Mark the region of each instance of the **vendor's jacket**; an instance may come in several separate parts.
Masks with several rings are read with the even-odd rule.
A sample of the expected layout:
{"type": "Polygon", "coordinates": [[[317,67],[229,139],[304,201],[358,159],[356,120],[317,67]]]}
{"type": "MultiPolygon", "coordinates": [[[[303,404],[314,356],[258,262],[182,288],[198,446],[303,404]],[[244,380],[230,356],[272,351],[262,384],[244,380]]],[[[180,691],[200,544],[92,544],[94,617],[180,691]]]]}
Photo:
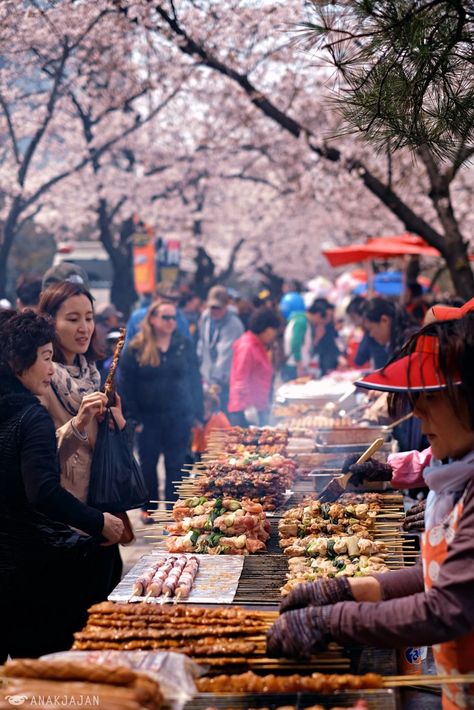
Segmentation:
{"type": "MultiPolygon", "coordinates": [[[[443,521],[425,532],[423,537],[422,552],[423,562],[412,567],[375,576],[381,584],[383,599],[382,603],[352,602],[338,603],[331,607],[329,622],[332,639],[344,645],[362,642],[375,647],[407,647],[432,645],[439,673],[474,673],[474,467],[472,475],[451,511],[443,521]]],[[[443,689],[443,710],[453,710],[472,706],[474,686],[464,690],[452,682],[443,689]]]]}

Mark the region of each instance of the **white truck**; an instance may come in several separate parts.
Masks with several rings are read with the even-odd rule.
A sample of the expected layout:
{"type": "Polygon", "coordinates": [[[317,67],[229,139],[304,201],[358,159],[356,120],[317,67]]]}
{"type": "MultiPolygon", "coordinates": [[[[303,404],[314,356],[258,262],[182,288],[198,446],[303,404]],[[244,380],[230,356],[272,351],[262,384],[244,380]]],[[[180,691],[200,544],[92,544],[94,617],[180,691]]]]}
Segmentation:
{"type": "Polygon", "coordinates": [[[113,271],[110,259],[101,242],[95,241],[85,241],[69,242],[58,242],[57,250],[53,260],[53,266],[57,265],[63,262],[72,262],[82,268],[87,274],[89,281],[90,290],[96,301],[96,306],[110,303],[110,291],[112,283],[113,271]]]}

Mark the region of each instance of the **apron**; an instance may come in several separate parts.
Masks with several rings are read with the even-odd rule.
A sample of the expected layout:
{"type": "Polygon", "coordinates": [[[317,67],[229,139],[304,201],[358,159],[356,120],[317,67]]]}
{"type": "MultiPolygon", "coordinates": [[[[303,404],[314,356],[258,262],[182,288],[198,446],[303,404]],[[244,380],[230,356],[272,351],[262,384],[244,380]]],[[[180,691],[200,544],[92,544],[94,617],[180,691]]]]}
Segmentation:
{"type": "MultiPolygon", "coordinates": [[[[422,540],[422,549],[423,569],[425,590],[430,590],[437,581],[440,569],[448,554],[448,547],[455,535],[463,508],[464,494],[446,519],[427,532],[423,533],[422,540]]],[[[438,674],[443,675],[449,675],[474,672],[474,631],[456,640],[443,643],[433,646],[433,652],[438,674]]],[[[443,685],[442,710],[457,710],[474,707],[474,684],[467,687],[452,683],[443,685]]]]}

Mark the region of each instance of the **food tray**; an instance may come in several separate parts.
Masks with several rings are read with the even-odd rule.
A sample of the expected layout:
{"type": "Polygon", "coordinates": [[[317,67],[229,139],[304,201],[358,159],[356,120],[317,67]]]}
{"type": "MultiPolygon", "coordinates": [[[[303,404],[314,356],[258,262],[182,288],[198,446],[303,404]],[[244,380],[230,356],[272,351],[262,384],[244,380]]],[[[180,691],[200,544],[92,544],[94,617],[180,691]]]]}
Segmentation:
{"type": "Polygon", "coordinates": [[[297,710],[302,710],[318,704],[327,709],[337,706],[342,707],[351,707],[360,699],[365,699],[369,710],[398,710],[399,706],[398,692],[393,689],[380,689],[378,690],[367,690],[356,692],[344,692],[328,695],[312,693],[288,693],[222,694],[200,693],[185,705],[185,710],[204,710],[211,707],[221,710],[232,708],[236,710],[246,710],[250,708],[269,708],[269,710],[275,710],[276,708],[292,706],[297,710]]]}
{"type": "Polygon", "coordinates": [[[373,426],[357,427],[340,427],[321,430],[317,431],[316,440],[319,444],[325,445],[342,444],[346,445],[357,444],[369,444],[381,437],[387,440],[391,434],[391,430],[383,426],[373,426]]]}
{"type": "MultiPolygon", "coordinates": [[[[229,604],[233,601],[238,585],[244,561],[242,556],[221,556],[198,554],[199,569],[190,594],[188,598],[181,602],[186,603],[229,604]]],[[[179,556],[164,552],[158,551],[152,554],[144,555],[125,576],[119,584],[108,597],[108,601],[119,602],[143,602],[145,598],[140,596],[136,596],[132,594],[134,582],[147,568],[155,562],[157,557],[168,557],[179,556]]],[[[162,596],[159,597],[150,597],[147,601],[151,603],[162,603],[167,600],[162,596]]],[[[167,602],[173,602],[172,597],[167,602]]]]}

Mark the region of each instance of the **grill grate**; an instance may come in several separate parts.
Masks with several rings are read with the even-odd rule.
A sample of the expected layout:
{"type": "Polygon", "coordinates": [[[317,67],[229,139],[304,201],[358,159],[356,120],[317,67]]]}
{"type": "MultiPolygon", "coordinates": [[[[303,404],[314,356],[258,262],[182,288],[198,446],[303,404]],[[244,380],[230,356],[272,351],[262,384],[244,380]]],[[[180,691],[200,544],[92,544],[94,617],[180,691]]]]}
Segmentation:
{"type": "Polygon", "coordinates": [[[334,707],[353,707],[358,700],[362,699],[366,701],[369,710],[398,710],[399,704],[397,691],[392,689],[381,689],[331,694],[295,693],[274,694],[270,693],[233,695],[229,694],[223,695],[203,693],[196,696],[185,705],[185,710],[205,710],[211,707],[220,710],[246,710],[250,708],[268,708],[268,710],[275,710],[282,707],[292,707],[296,710],[302,710],[317,704],[328,710],[334,707]]]}

